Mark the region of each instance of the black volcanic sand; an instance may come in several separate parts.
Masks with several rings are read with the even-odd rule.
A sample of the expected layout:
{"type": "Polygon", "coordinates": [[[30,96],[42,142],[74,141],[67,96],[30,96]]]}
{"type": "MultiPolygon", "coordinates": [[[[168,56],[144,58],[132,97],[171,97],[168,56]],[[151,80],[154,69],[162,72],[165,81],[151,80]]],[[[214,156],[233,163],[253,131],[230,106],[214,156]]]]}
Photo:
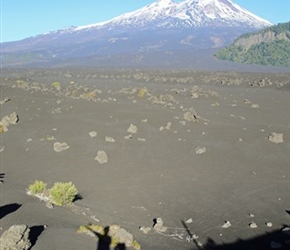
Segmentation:
{"type": "Polygon", "coordinates": [[[30,227],[48,225],[39,235],[32,249],[37,250],[66,249],[97,249],[96,239],[76,232],[79,226],[94,223],[104,226],[118,224],[132,234],[140,244],[142,249],[204,249],[256,249],[270,249],[271,242],[281,242],[285,248],[285,238],[279,239],[280,229],[290,224],[290,215],[284,211],[290,209],[290,137],[289,133],[290,111],[289,74],[276,74],[174,71],[154,72],[121,70],[117,71],[103,70],[60,69],[39,70],[1,70],[1,100],[7,97],[11,100],[1,105],[1,118],[15,111],[19,117],[17,125],[10,125],[8,131],[1,134],[1,171],[4,182],[0,184],[1,192],[1,207],[10,205],[12,211],[1,211],[1,233],[14,224],[25,224],[30,227]],[[83,198],[76,201],[74,207],[57,207],[50,209],[37,198],[26,194],[26,189],[35,180],[47,181],[49,188],[55,181],[73,182],[83,198]],[[162,217],[167,230],[161,234],[152,229],[154,218],[162,217]],[[108,154],[108,163],[101,164],[94,159],[100,149],[108,154]],[[54,152],[53,142],[65,142],[71,147],[61,152],[54,152]],[[283,133],[283,143],[271,142],[268,137],[272,132],[283,133]],[[134,135],[126,131],[132,123],[138,130],[134,135]],[[200,238],[188,242],[185,238],[190,234],[195,234],[200,238]],[[139,230],[140,226],[152,228],[148,235],[139,230]],[[196,154],[197,147],[207,149],[203,154],[196,154]],[[52,82],[60,82],[60,90],[52,86],[52,82]],[[225,221],[230,221],[231,227],[221,228],[225,221]],[[90,131],[97,131],[97,137],[90,137],[90,131]],[[192,223],[186,223],[187,230],[182,222],[192,218],[192,223]],[[255,222],[258,228],[250,228],[250,222],[255,222]],[[106,141],[106,137],[113,137],[114,142],[106,141]],[[266,226],[270,222],[272,227],[266,226]]]}

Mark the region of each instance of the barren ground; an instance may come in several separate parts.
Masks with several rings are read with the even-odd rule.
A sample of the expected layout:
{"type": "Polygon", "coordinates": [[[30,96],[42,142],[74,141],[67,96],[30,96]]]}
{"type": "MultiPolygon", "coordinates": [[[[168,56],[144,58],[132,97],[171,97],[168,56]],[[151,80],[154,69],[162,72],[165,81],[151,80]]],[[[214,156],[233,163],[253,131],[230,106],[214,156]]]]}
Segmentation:
{"type": "Polygon", "coordinates": [[[0,184],[1,192],[1,207],[16,203],[21,205],[17,210],[6,213],[1,212],[1,232],[16,224],[25,224],[31,227],[47,224],[47,229],[40,232],[32,250],[67,249],[97,249],[96,240],[87,235],[76,233],[79,226],[92,223],[104,226],[118,224],[132,234],[144,250],[189,249],[271,249],[271,242],[280,242],[283,249],[287,248],[287,237],[277,235],[281,229],[290,223],[290,217],[285,210],[290,210],[290,136],[289,132],[290,118],[290,74],[278,74],[172,71],[157,72],[118,70],[49,70],[33,69],[29,70],[1,70],[1,101],[7,97],[11,101],[1,104],[1,118],[14,112],[20,117],[18,123],[9,127],[7,132],[1,134],[0,167],[4,182],[0,184]],[[49,210],[41,200],[26,194],[26,189],[35,179],[47,182],[49,186],[58,181],[64,182],[73,181],[83,199],[76,200],[73,207],[55,207],[49,210]],[[161,217],[167,230],[161,233],[152,228],[154,219],[161,217]],[[52,145],[56,142],[66,142],[70,147],[62,152],[55,152],[52,145]],[[101,165],[95,158],[99,151],[106,151],[109,161],[101,165]],[[280,144],[270,141],[269,136],[273,133],[283,134],[283,140],[280,144]],[[137,127],[136,133],[127,132],[131,124],[137,127]],[[148,227],[152,230],[145,234],[138,228],[148,227]],[[187,241],[189,234],[197,235],[198,239],[187,241]],[[221,228],[225,221],[231,222],[230,228],[221,228]],[[257,228],[250,228],[250,222],[257,223],[257,228]],[[88,134],[93,131],[98,132],[95,138],[88,134]],[[189,220],[185,227],[181,221],[189,220]],[[245,240],[242,246],[239,239],[245,240]]]}

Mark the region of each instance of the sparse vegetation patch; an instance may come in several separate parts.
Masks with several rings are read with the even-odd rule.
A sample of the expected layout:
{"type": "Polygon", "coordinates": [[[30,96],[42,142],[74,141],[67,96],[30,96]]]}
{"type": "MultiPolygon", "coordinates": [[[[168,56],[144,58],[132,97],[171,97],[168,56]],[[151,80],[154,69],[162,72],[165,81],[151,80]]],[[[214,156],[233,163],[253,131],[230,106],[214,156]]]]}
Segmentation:
{"type": "Polygon", "coordinates": [[[78,195],[78,191],[74,184],[71,182],[55,182],[51,189],[46,189],[47,184],[42,181],[40,181],[36,180],[35,182],[28,187],[27,193],[31,195],[34,195],[41,199],[45,201],[56,205],[59,206],[71,205],[77,196],[78,195]]]}
{"type": "Polygon", "coordinates": [[[30,193],[34,195],[36,194],[40,194],[45,192],[47,184],[42,181],[37,180],[36,179],[34,183],[30,185],[28,189],[30,193]]]}
{"type": "Polygon", "coordinates": [[[51,199],[52,203],[53,203],[59,206],[70,205],[72,204],[78,192],[74,184],[72,184],[72,182],[65,183],[61,182],[56,182],[50,190],[49,192],[51,199]]]}

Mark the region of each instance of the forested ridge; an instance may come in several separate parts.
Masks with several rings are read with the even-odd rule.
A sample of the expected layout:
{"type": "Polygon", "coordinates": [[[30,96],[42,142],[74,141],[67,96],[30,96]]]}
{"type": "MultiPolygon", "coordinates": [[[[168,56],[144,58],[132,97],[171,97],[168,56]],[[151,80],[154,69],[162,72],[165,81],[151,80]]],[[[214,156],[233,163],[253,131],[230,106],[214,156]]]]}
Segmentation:
{"type": "Polygon", "coordinates": [[[223,48],[216,53],[216,57],[223,60],[228,60],[237,62],[241,63],[254,64],[270,65],[277,66],[283,66],[290,67],[290,22],[288,22],[269,27],[256,33],[248,33],[241,36],[237,39],[230,46],[223,48]]]}

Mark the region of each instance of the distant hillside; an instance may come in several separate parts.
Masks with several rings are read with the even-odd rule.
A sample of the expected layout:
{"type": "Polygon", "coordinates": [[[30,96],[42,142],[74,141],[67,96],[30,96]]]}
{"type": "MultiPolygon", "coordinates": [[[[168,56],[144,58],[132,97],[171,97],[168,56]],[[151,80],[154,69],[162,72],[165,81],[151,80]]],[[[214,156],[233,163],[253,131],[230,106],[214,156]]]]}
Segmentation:
{"type": "Polygon", "coordinates": [[[216,53],[216,57],[223,60],[228,60],[241,63],[269,65],[290,67],[290,22],[287,22],[270,27],[254,33],[248,33],[237,38],[231,45],[220,50],[216,53]]]}

